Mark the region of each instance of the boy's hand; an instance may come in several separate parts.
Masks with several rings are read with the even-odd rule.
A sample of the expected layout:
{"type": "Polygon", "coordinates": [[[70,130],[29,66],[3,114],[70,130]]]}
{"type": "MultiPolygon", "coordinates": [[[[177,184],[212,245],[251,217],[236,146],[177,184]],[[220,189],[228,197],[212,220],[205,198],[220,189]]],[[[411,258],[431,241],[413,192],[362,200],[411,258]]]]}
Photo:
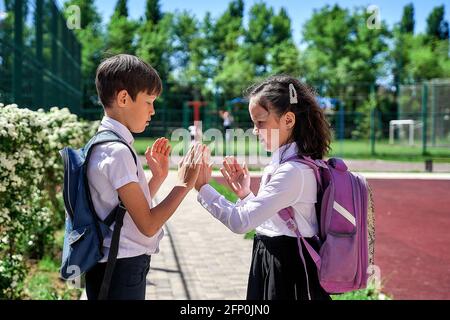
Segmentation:
{"type": "Polygon", "coordinates": [[[211,178],[212,172],[212,162],[210,165],[210,152],[207,146],[203,146],[203,153],[201,167],[199,174],[199,175],[195,184],[195,188],[198,192],[199,191],[203,185],[208,184],[211,178]]]}
{"type": "Polygon", "coordinates": [[[172,147],[168,143],[168,139],[164,138],[158,138],[154,143],[151,148],[147,147],[145,154],[146,160],[154,178],[163,180],[167,177],[169,169],[169,155],[172,147]]]}
{"type": "Polygon", "coordinates": [[[247,165],[244,163],[242,167],[238,164],[236,159],[231,156],[225,158],[223,162],[223,167],[220,169],[222,174],[234,193],[241,199],[243,199],[250,194],[250,176],[247,165]]]}
{"type": "Polygon", "coordinates": [[[179,163],[178,174],[178,185],[185,187],[189,190],[193,188],[198,177],[201,165],[202,159],[202,151],[203,145],[196,143],[191,145],[189,152],[185,155],[179,163]]]}

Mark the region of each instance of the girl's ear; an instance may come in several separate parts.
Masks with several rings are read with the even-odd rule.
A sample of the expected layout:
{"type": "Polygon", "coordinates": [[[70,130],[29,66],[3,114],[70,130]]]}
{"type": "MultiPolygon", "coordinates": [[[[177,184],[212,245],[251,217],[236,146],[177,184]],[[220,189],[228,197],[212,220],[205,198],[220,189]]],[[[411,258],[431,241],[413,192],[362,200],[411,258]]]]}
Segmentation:
{"type": "Polygon", "coordinates": [[[296,119],[295,118],[295,114],[292,112],[287,112],[285,115],[285,122],[286,126],[288,129],[292,129],[294,128],[296,119]]]}
{"type": "Polygon", "coordinates": [[[127,105],[128,93],[126,90],[122,90],[118,92],[116,98],[117,105],[120,107],[125,107],[127,105]]]}

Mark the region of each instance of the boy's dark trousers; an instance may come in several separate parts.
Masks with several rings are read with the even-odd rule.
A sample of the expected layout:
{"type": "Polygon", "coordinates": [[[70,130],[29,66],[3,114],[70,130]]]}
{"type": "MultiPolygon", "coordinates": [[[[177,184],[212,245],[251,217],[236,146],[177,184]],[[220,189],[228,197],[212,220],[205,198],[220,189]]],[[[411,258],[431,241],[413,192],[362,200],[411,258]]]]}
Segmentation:
{"type": "MultiPolygon", "coordinates": [[[[111,281],[108,298],[110,300],[145,300],[146,278],[149,271],[151,256],[146,254],[134,257],[117,259],[111,281]]],[[[99,263],[86,273],[86,293],[89,300],[97,300],[105,271],[106,263],[99,263]]]]}

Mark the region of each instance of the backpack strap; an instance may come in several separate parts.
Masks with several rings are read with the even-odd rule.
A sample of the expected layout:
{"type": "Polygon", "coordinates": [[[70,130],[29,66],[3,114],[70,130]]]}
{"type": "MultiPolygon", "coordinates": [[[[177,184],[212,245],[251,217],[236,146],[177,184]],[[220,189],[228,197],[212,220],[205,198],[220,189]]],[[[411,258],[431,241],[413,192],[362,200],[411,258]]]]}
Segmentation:
{"type": "MultiPolygon", "coordinates": [[[[108,258],[98,298],[100,300],[106,300],[108,297],[110,285],[113,273],[117,259],[121,229],[123,225],[123,220],[126,210],[125,206],[123,204],[121,200],[119,205],[113,210],[115,214],[115,224],[113,233],[111,241],[111,246],[109,251],[108,258]]],[[[108,217],[113,215],[111,213],[108,217]]]]}
{"type": "Polygon", "coordinates": [[[321,168],[328,168],[325,163],[321,160],[314,160],[310,157],[306,156],[299,157],[298,155],[295,155],[281,161],[281,163],[284,163],[289,161],[293,161],[304,164],[310,167],[313,171],[320,190],[322,190],[323,184],[322,186],[322,181],[320,172],[321,168]]]}
{"type": "MultiPolygon", "coordinates": [[[[295,233],[297,239],[299,254],[303,264],[306,277],[306,282],[309,301],[311,299],[309,283],[309,277],[303,252],[302,248],[302,244],[304,245],[315,264],[318,270],[320,270],[321,262],[320,255],[316,251],[306,240],[302,235],[299,230],[298,226],[295,220],[295,215],[292,207],[288,207],[283,209],[278,212],[279,217],[285,222],[287,226],[291,231],[295,233]]],[[[318,160],[314,160],[309,157],[300,157],[295,155],[281,161],[282,164],[289,161],[293,161],[305,164],[306,165],[311,168],[314,172],[319,189],[320,191],[322,188],[322,182],[320,173],[320,169],[324,165],[318,160]]],[[[320,239],[316,234],[313,239],[319,243],[320,243],[320,239]]]]}
{"type": "MultiPolygon", "coordinates": [[[[115,223],[111,241],[111,246],[109,251],[108,258],[103,279],[98,298],[100,300],[108,299],[109,289],[118,254],[121,229],[123,225],[123,219],[126,212],[126,208],[119,196],[119,203],[108,215],[103,221],[108,227],[115,223]]],[[[118,142],[124,144],[129,148],[137,168],[137,161],[135,153],[126,141],[117,133],[111,130],[103,130],[96,133],[94,137],[87,144],[84,149],[86,155],[85,162],[85,180],[88,185],[87,173],[87,164],[94,146],[104,143],[113,142],[118,142]]],[[[87,190],[89,205],[91,206],[92,212],[96,213],[89,190],[89,186],[87,185],[85,189],[87,190]]]]}

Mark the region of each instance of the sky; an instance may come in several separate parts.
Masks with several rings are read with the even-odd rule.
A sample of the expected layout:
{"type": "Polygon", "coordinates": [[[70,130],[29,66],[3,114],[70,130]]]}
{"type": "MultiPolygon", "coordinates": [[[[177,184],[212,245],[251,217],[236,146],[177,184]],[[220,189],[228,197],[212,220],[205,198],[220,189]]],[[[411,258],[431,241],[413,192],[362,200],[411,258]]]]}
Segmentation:
{"type": "MultiPolygon", "coordinates": [[[[327,4],[332,5],[336,3],[342,7],[351,8],[357,6],[361,6],[366,8],[371,5],[378,6],[381,19],[386,21],[391,28],[394,23],[400,22],[404,5],[413,2],[415,10],[415,33],[424,32],[426,28],[426,19],[433,8],[440,5],[445,4],[445,0],[375,0],[371,1],[361,0],[348,0],[344,1],[338,0],[333,1],[327,0],[263,0],[267,5],[272,6],[277,12],[282,6],[286,9],[292,21],[293,34],[295,42],[300,45],[302,25],[311,17],[314,9],[318,9],[327,4]]],[[[162,11],[188,10],[195,15],[201,20],[207,11],[211,12],[213,17],[219,17],[226,9],[230,0],[217,0],[213,1],[199,0],[160,0],[162,11]]],[[[117,0],[95,0],[96,6],[103,18],[103,22],[109,21],[117,0]]],[[[145,7],[145,0],[128,0],[128,9],[130,17],[136,19],[144,15],[145,7]]],[[[244,0],[245,6],[244,10],[246,15],[244,22],[246,25],[249,9],[254,3],[261,2],[261,0],[244,0]]],[[[450,7],[447,3],[445,10],[445,19],[450,22],[450,7]]],[[[65,1],[63,0],[56,0],[61,4],[65,1]]]]}

